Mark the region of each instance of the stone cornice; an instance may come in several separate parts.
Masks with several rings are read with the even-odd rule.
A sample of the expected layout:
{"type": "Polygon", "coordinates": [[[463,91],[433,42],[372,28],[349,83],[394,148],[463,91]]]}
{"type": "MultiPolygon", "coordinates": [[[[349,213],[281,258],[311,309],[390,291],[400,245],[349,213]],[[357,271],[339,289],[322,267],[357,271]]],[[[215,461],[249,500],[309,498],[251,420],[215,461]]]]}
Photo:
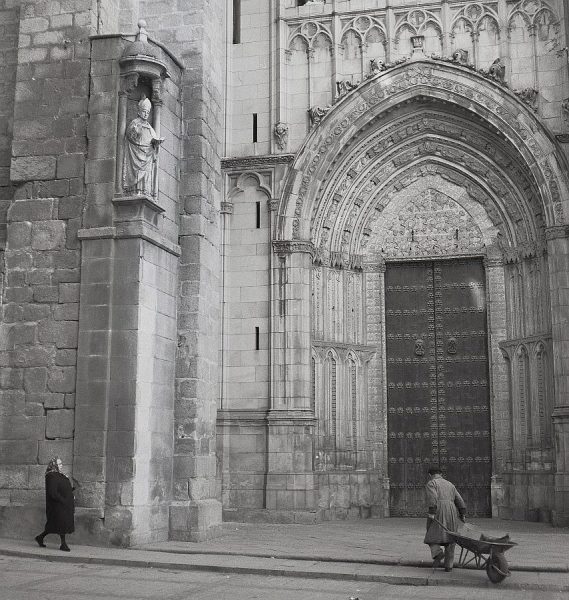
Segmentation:
{"type": "Polygon", "coordinates": [[[316,423],[316,419],[312,410],[300,410],[296,409],[292,410],[286,409],[273,409],[267,412],[267,421],[270,426],[290,425],[289,426],[299,425],[303,426],[310,425],[314,426],[316,423]]]}
{"type": "Polygon", "coordinates": [[[79,240],[85,242],[90,240],[107,239],[116,239],[139,238],[144,240],[152,244],[177,257],[181,256],[181,251],[180,247],[169,240],[162,235],[153,228],[144,223],[138,222],[120,222],[117,226],[109,227],[100,227],[84,229],[79,230],[77,234],[79,240]]]}
{"type": "Polygon", "coordinates": [[[232,425],[236,423],[243,424],[251,424],[261,426],[266,425],[267,419],[267,410],[245,410],[241,409],[233,410],[226,410],[222,409],[217,411],[217,421],[218,425],[232,425]]]}
{"type": "Polygon", "coordinates": [[[237,157],[221,158],[221,164],[222,170],[239,170],[254,169],[260,167],[273,166],[281,164],[291,164],[296,156],[293,154],[279,154],[277,155],[251,156],[243,157],[237,157]]]}

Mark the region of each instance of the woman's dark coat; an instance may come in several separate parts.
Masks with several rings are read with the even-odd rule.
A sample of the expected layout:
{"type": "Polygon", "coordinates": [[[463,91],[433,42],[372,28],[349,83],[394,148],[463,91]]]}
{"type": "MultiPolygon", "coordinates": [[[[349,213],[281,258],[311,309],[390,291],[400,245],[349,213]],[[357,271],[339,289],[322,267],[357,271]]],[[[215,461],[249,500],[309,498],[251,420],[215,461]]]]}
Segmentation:
{"type": "Polygon", "coordinates": [[[45,528],[46,533],[66,534],[74,532],[74,502],[73,489],[70,481],[66,476],[56,471],[47,473],[45,477],[46,491],[46,510],[47,522],[45,528]]]}

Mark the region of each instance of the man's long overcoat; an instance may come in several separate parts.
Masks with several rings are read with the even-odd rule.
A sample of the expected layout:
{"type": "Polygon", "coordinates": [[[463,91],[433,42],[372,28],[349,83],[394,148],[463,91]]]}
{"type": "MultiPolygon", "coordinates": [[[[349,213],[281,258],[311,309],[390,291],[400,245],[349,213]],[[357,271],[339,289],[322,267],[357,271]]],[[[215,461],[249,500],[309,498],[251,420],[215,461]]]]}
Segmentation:
{"type": "MultiPolygon", "coordinates": [[[[459,514],[464,514],[466,507],[465,503],[453,484],[445,479],[441,475],[437,475],[427,482],[426,488],[427,504],[432,514],[434,508],[435,518],[446,527],[449,531],[457,531],[459,524],[459,514]]],[[[435,520],[429,520],[427,530],[424,541],[425,544],[446,544],[453,542],[445,531],[435,520]]]]}

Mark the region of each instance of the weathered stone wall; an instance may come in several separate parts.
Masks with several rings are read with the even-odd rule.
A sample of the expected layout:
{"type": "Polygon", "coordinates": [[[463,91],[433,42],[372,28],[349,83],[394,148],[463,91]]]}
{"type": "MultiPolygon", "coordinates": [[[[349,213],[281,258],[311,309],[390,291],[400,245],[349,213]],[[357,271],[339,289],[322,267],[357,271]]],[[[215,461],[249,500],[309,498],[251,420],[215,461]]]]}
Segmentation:
{"type": "Polygon", "coordinates": [[[7,214],[8,231],[5,258],[5,284],[2,310],[1,357],[6,389],[2,390],[2,449],[0,461],[10,476],[2,482],[6,505],[0,518],[3,533],[24,532],[28,526],[37,527],[43,517],[43,472],[50,457],[58,453],[67,468],[71,468],[73,448],[80,251],[77,231],[80,225],[84,196],[84,157],[87,145],[86,136],[90,45],[88,36],[97,30],[97,3],[93,0],[75,0],[64,3],[21,2],[18,22],[18,50],[15,88],[10,88],[14,98],[10,178],[16,189],[7,214]]]}
{"type": "MultiPolygon", "coordinates": [[[[13,189],[10,182],[9,171],[11,156],[11,147],[13,128],[13,117],[18,49],[19,17],[19,1],[9,0],[1,0],[0,5],[0,36],[3,42],[0,52],[0,79],[2,83],[0,90],[0,249],[4,248],[6,233],[6,215],[9,204],[13,196],[13,189]]],[[[3,272],[3,262],[0,256],[0,273],[3,272]]]]}
{"type": "Polygon", "coordinates": [[[181,180],[180,211],[180,243],[182,254],[180,259],[178,321],[178,353],[176,373],[175,441],[174,454],[174,502],[170,512],[170,535],[175,539],[203,540],[217,531],[221,522],[220,490],[215,475],[215,422],[219,389],[218,366],[220,308],[219,299],[219,215],[221,182],[220,163],[223,118],[224,52],[222,26],[225,4],[222,0],[180,0],[174,7],[160,2],[140,1],[139,16],[150,22],[149,34],[159,39],[183,61],[185,68],[182,85],[183,123],[184,137],[180,164],[181,180]]]}

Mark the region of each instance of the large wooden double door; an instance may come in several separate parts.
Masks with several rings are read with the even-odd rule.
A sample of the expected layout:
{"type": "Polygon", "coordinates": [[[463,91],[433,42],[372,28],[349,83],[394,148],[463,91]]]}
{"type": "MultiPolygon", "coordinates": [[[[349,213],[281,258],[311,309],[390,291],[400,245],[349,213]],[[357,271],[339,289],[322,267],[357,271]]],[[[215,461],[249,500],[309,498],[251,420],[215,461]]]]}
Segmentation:
{"type": "Polygon", "coordinates": [[[489,402],[485,278],[481,260],[450,260],[432,262],[388,263],[385,277],[388,417],[388,457],[390,485],[390,511],[392,516],[421,516],[426,514],[424,489],[429,465],[441,466],[445,476],[456,485],[466,502],[469,516],[490,516],[491,448],[489,402]]]}

